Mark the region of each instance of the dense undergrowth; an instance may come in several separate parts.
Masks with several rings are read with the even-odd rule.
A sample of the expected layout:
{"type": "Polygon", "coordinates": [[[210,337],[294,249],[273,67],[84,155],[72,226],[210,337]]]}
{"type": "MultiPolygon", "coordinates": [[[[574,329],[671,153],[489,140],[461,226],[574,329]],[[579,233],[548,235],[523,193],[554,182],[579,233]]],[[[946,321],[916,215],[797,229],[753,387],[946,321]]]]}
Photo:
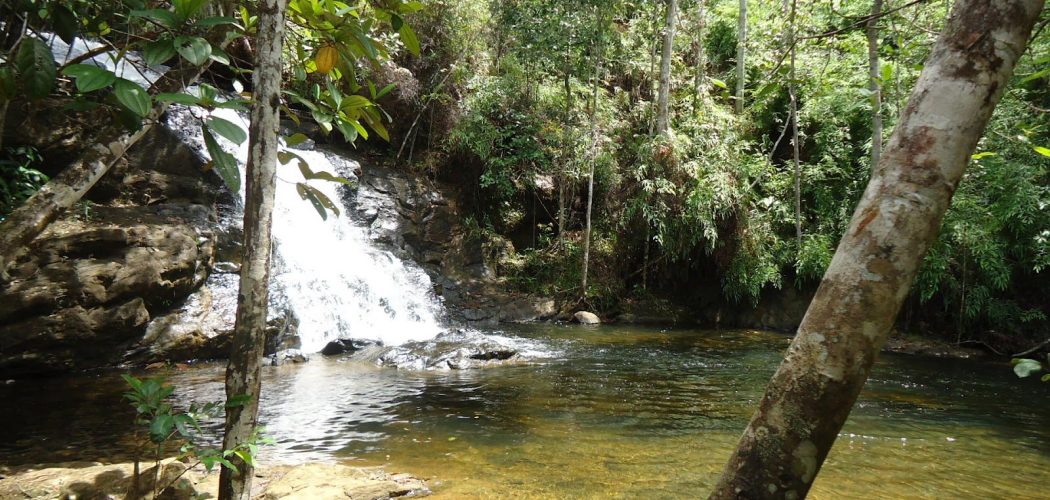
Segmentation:
{"type": "MultiPolygon", "coordinates": [[[[785,39],[789,18],[777,3],[753,3],[749,11],[743,111],[736,113],[738,3],[726,0],[681,1],[671,61],[668,134],[655,131],[661,35],[665,26],[665,3],[529,0],[404,2],[412,36],[374,35],[375,56],[335,68],[353,82],[335,89],[315,70],[320,51],[333,43],[323,32],[295,29],[289,43],[286,110],[350,142],[369,133],[384,139],[376,148],[406,166],[458,187],[470,234],[481,241],[500,275],[513,289],[581,301],[602,312],[616,313],[625,302],[661,298],[699,308],[701,296],[743,309],[787,287],[811,292],[827,266],[871,172],[873,94],[869,89],[868,48],[863,22],[871,6],[868,2],[797,3],[795,61],[792,66],[785,39]],[[798,97],[799,211],[795,207],[794,139],[788,124],[791,85],[798,97]],[[589,173],[594,179],[587,291],[582,289],[589,173]],[[338,113],[341,101],[365,102],[352,116],[338,113]]],[[[901,315],[902,328],[1001,345],[1045,339],[1050,311],[1050,177],[1050,31],[1046,12],[977,151],[901,315]]],[[[888,2],[877,24],[884,136],[887,140],[948,10],[949,2],[888,2]]],[[[46,181],[47,158],[18,144],[5,144],[0,169],[0,215],[11,210],[46,181]]],[[[142,31],[149,23],[98,3],[74,1],[83,36],[118,43],[120,30],[142,31]]],[[[204,80],[229,89],[234,79],[247,83],[251,47],[235,44],[228,48],[230,63],[212,70],[204,80]]],[[[59,29],[59,18],[34,19],[39,30],[59,29]]],[[[79,99],[69,80],[60,78],[58,91],[79,99]]],[[[112,105],[106,89],[95,96],[112,105]]],[[[167,2],[133,2],[143,8],[167,2]]]]}
{"type": "MultiPolygon", "coordinates": [[[[471,212],[472,233],[486,241],[507,282],[522,290],[574,299],[579,296],[589,168],[595,169],[591,271],[586,303],[613,312],[626,300],[659,296],[690,304],[699,290],[717,288],[725,302],[746,307],[770,292],[789,287],[812,291],[824,271],[869,177],[873,110],[863,20],[871,5],[853,2],[799,6],[797,59],[792,79],[781,35],[787,24],[779,5],[753,5],[750,12],[744,113],[733,113],[737,39],[737,2],[706,2],[702,24],[697,2],[682,3],[672,62],[671,133],[666,137],[653,133],[663,3],[576,3],[494,0],[490,2],[440,2],[419,20],[425,60],[445,61],[432,72],[452,71],[448,78],[416,75],[433,82],[415,106],[444,118],[410,139],[431,145],[413,164],[459,184],[471,212]],[[800,208],[801,238],[797,238],[791,132],[785,129],[789,111],[788,83],[795,84],[799,105],[800,208]]],[[[1041,339],[1046,333],[1050,288],[1045,274],[1050,256],[1050,150],[1050,93],[1046,68],[1050,60],[1050,30],[1037,28],[1037,33],[978,148],[902,315],[902,327],[1004,346],[1025,337],[1041,339]]],[[[887,140],[947,12],[944,2],[924,2],[881,17],[878,47],[885,136],[887,140]]]]}

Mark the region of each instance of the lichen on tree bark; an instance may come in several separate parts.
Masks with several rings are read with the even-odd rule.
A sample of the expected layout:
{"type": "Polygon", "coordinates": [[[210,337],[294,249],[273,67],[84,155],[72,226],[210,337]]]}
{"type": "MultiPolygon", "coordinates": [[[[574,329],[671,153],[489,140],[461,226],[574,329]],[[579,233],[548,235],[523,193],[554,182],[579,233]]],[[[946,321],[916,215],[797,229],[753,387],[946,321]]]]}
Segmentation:
{"type": "Polygon", "coordinates": [[[793,342],[715,488],[710,498],[805,498],[867,378],[879,350],[883,347],[924,255],[936,237],[942,219],[969,160],[1025,46],[1045,0],[960,0],[929,58],[868,185],[793,342]]]}

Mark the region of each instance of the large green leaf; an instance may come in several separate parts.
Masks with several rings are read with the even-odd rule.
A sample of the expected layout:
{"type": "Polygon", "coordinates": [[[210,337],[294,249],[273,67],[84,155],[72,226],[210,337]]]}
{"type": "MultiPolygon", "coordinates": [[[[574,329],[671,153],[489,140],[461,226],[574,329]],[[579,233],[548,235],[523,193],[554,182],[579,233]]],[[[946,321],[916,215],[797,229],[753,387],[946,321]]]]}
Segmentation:
{"type": "Polygon", "coordinates": [[[241,180],[236,160],[233,156],[222,149],[215,138],[208,126],[204,125],[202,128],[206,147],[212,160],[212,164],[216,171],[230,190],[235,194],[239,191],[241,180]]]}
{"type": "Polygon", "coordinates": [[[228,24],[231,25],[236,24],[236,19],[229,17],[206,17],[194,23],[194,26],[198,28],[207,28],[215,26],[228,24]]]}
{"type": "Polygon", "coordinates": [[[60,5],[52,6],[51,14],[53,27],[56,34],[67,44],[72,44],[76,37],[79,31],[80,25],[75,14],[67,7],[60,5]]]}
{"type": "Polygon", "coordinates": [[[207,0],[173,0],[172,3],[175,9],[176,16],[182,20],[187,20],[189,19],[198,13],[207,0]]]}
{"type": "Polygon", "coordinates": [[[410,52],[415,56],[419,56],[420,52],[420,44],[417,36],[411,27],[407,23],[403,23],[398,31],[402,41],[410,52]]]}
{"type": "Polygon", "coordinates": [[[296,133],[291,136],[286,138],[286,145],[289,147],[294,147],[310,139],[305,135],[301,133],[296,133]]]}
{"type": "Polygon", "coordinates": [[[212,52],[212,48],[209,42],[203,38],[197,37],[179,36],[175,42],[178,53],[189,62],[197,67],[207,62],[212,52]]]}
{"type": "Polygon", "coordinates": [[[219,117],[213,116],[208,118],[208,124],[211,129],[223,137],[238,145],[242,144],[247,140],[248,135],[239,125],[219,117]]]}
{"type": "Polygon", "coordinates": [[[306,180],[322,180],[349,185],[354,184],[350,180],[340,176],[336,176],[329,172],[325,171],[314,172],[310,169],[308,164],[299,156],[300,161],[298,165],[301,173],[306,180]]]}
{"type": "Polygon", "coordinates": [[[327,220],[327,213],[326,208],[330,210],[338,216],[339,210],[326,195],[315,188],[304,183],[297,183],[296,186],[297,191],[303,200],[308,200],[323,219],[327,220]]]}
{"type": "Polygon", "coordinates": [[[9,66],[5,65],[0,66],[0,101],[4,101],[13,99],[17,92],[17,84],[14,72],[12,70],[9,66]]]}
{"type": "Polygon", "coordinates": [[[166,28],[174,28],[179,24],[174,12],[164,9],[149,9],[147,10],[134,10],[129,13],[133,17],[141,17],[152,21],[166,28]]]}
{"type": "Polygon", "coordinates": [[[19,77],[24,86],[27,95],[31,98],[41,98],[47,96],[54,86],[57,70],[50,48],[42,41],[32,37],[24,39],[20,45],[15,61],[19,77]]]}
{"type": "Polygon", "coordinates": [[[173,40],[169,38],[162,38],[146,45],[143,51],[143,56],[147,65],[153,66],[162,64],[176,55],[176,49],[173,40]]]}
{"type": "Polygon", "coordinates": [[[151,99],[148,93],[140,86],[137,83],[121,78],[114,81],[114,93],[118,101],[127,109],[139,117],[144,117],[150,112],[152,105],[151,99]]]}
{"type": "Polygon", "coordinates": [[[61,73],[75,78],[75,84],[79,92],[84,93],[90,92],[104,88],[114,83],[117,78],[113,72],[101,67],[90,64],[77,64],[66,67],[61,73]]]}
{"type": "Polygon", "coordinates": [[[160,93],[155,97],[157,101],[173,103],[191,106],[199,104],[199,99],[195,96],[184,93],[160,93]]]}

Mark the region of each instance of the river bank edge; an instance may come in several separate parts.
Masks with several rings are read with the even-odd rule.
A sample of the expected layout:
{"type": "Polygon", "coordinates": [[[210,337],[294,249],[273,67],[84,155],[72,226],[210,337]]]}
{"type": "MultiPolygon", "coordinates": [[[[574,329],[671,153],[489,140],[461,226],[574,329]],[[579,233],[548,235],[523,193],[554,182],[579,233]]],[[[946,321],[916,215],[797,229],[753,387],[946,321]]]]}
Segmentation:
{"type": "MultiPolygon", "coordinates": [[[[165,489],[155,497],[152,492],[155,467],[147,463],[141,465],[139,488],[148,492],[140,495],[129,494],[134,469],[132,463],[69,462],[25,465],[14,467],[0,466],[0,498],[50,499],[105,498],[160,498],[169,499],[216,498],[218,489],[218,470],[207,472],[200,464],[190,467],[173,459],[166,459],[161,464],[161,477],[158,483],[165,489]]],[[[424,481],[406,474],[388,473],[380,467],[359,467],[336,463],[311,462],[298,465],[264,465],[256,469],[251,496],[259,500],[360,498],[371,499],[426,496],[431,492],[424,481]]]]}

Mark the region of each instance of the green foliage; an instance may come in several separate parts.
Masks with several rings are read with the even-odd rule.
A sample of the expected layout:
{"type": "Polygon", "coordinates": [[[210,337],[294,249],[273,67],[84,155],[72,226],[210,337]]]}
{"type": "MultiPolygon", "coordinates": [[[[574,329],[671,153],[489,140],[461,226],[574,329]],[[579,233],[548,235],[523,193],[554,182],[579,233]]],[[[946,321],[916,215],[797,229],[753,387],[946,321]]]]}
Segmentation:
{"type": "MultiPolygon", "coordinates": [[[[867,43],[863,30],[842,16],[863,17],[871,6],[854,3],[799,5],[797,29],[800,37],[793,81],[783,49],[784,16],[779,3],[752,4],[749,9],[748,65],[749,93],[745,114],[733,115],[725,81],[735,79],[737,6],[732,2],[710,3],[702,39],[693,29],[679,29],[672,61],[672,132],[667,139],[651,136],[657,60],[663,3],[607,4],[613,22],[602,27],[584,4],[517,1],[488,3],[488,13],[448,13],[439,21],[468,33],[489,31],[484,43],[471,45],[474,72],[459,91],[463,96],[445,153],[461,170],[464,159],[477,165],[475,221],[487,221],[496,238],[535,233],[527,246],[508,259],[503,274],[526,290],[563,294],[580,276],[571,269],[586,198],[582,187],[591,158],[597,158],[594,215],[595,241],[613,242],[612,259],[593,261],[592,269],[610,289],[642,285],[638,271],[644,265],[663,282],[716,280],[729,301],[755,302],[764,290],[786,286],[813,287],[823,274],[870,176],[872,99],[867,72],[867,43]],[[799,95],[801,240],[795,236],[795,180],[790,131],[786,131],[789,82],[799,95]],[[607,74],[598,80],[598,138],[590,137],[590,91],[599,33],[605,33],[607,74]],[[557,235],[554,200],[539,193],[534,179],[550,179],[570,192],[566,232],[557,235]],[[530,228],[532,206],[539,197],[548,216],[530,228]],[[707,66],[695,68],[696,44],[703,44],[707,66]],[[697,70],[712,85],[693,88],[697,70]]],[[[1050,265],[1050,221],[1047,217],[1047,114],[1033,111],[1050,107],[1050,77],[1045,73],[1050,36],[1043,32],[1018,67],[1018,88],[1007,93],[945,220],[941,237],[929,254],[915,289],[915,301],[940,320],[937,327],[976,334],[990,330],[1023,333],[1042,329],[1050,294],[1042,274],[1050,265]]],[[[945,16],[944,8],[917,4],[882,19],[879,52],[885,138],[892,130],[945,16]]],[[[681,26],[698,26],[695,8],[682,8],[681,26]]]]}
{"type": "Polygon", "coordinates": [[[37,169],[44,159],[35,148],[23,147],[6,148],[4,152],[4,158],[0,158],[0,221],[15,208],[47,182],[48,177],[37,169]]]}
{"type": "Polygon", "coordinates": [[[990,328],[1013,333],[1037,330],[1047,323],[1046,313],[1039,293],[1026,292],[1046,280],[1039,276],[1046,264],[1047,246],[1046,235],[1050,233],[1050,220],[1046,216],[1046,207],[1050,205],[1050,187],[1047,183],[1047,171],[1050,161],[1033,152],[1028,138],[1045,134],[1049,124],[1046,119],[1028,113],[1019,92],[1006,95],[989,127],[990,134],[982,141],[981,149],[997,153],[972,161],[943,223],[940,235],[923,264],[915,287],[923,301],[937,300],[966,329],[990,328]]]}
{"type": "MultiPolygon", "coordinates": [[[[202,463],[209,472],[217,465],[236,471],[236,467],[228,457],[235,456],[252,465],[260,445],[272,444],[273,440],[265,436],[261,428],[257,428],[245,442],[230,450],[203,445],[207,440],[203,434],[202,425],[205,421],[220,416],[224,407],[220,402],[210,402],[203,404],[192,403],[185,411],[175,410],[169,400],[176,389],[161,378],[140,379],[126,374],[122,376],[130,389],[123,396],[137,412],[135,423],[145,428],[149,443],[153,448],[153,460],[159,461],[165,457],[165,445],[174,443],[179,445],[177,459],[202,463]]],[[[250,396],[229,398],[225,406],[241,405],[250,400],[250,396]]],[[[163,491],[164,487],[158,487],[156,491],[163,491]]]]}
{"type": "MultiPolygon", "coordinates": [[[[420,41],[406,19],[424,7],[419,1],[396,0],[379,4],[307,0],[291,0],[288,7],[287,94],[293,104],[283,108],[298,123],[298,110],[303,109],[327,133],[337,129],[348,143],[373,133],[389,141],[386,123],[391,119],[375,102],[393,87],[381,89],[361,78],[361,66],[379,66],[398,50],[398,42],[410,53],[419,54],[420,41]],[[323,49],[338,59],[329,72],[317,72],[316,53],[323,49]]],[[[236,75],[243,72],[220,47],[208,41],[224,38],[215,34],[225,29],[226,38],[251,34],[256,24],[252,2],[235,3],[237,18],[224,14],[217,4],[204,0],[174,0],[160,3],[137,0],[91,2],[84,0],[22,0],[3,7],[28,19],[30,28],[53,29],[64,41],[71,42],[75,37],[100,38],[111,50],[112,63],[139,64],[127,54],[139,52],[147,66],[170,64],[177,57],[185,64],[200,66],[212,62],[226,66],[236,75]]],[[[214,86],[201,85],[198,97],[185,93],[152,95],[144,88],[88,61],[62,68],[61,75],[72,78],[80,102],[114,106],[114,114],[134,129],[151,111],[155,102],[203,107],[209,114],[200,122],[207,150],[212,159],[212,165],[232,192],[240,189],[241,177],[233,157],[224,152],[216,136],[241,145],[248,135],[239,125],[209,115],[216,108],[246,109],[246,100],[220,98],[214,86]]],[[[0,66],[0,99],[9,100],[22,95],[33,99],[47,96],[56,89],[56,66],[49,46],[33,30],[24,37],[10,61],[0,66]]],[[[334,207],[318,190],[305,185],[300,191],[315,206],[334,207]]],[[[312,179],[329,180],[315,174],[312,179]]]]}
{"type": "Polygon", "coordinates": [[[56,75],[56,66],[49,47],[41,40],[34,38],[25,38],[20,45],[14,60],[16,72],[18,79],[22,84],[26,95],[32,99],[38,99],[47,96],[54,86],[56,75]]]}
{"type": "Polygon", "coordinates": [[[737,39],[736,26],[728,20],[723,19],[719,19],[710,27],[704,42],[709,62],[716,72],[722,72],[728,70],[736,59],[737,39]]]}

